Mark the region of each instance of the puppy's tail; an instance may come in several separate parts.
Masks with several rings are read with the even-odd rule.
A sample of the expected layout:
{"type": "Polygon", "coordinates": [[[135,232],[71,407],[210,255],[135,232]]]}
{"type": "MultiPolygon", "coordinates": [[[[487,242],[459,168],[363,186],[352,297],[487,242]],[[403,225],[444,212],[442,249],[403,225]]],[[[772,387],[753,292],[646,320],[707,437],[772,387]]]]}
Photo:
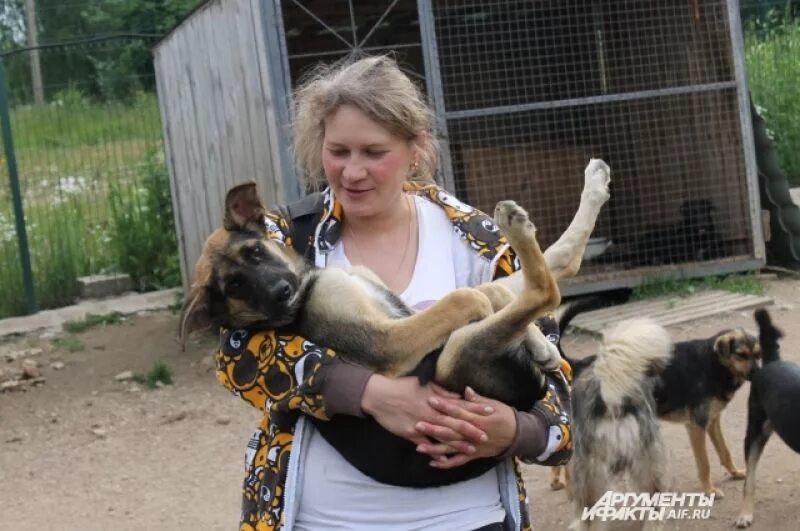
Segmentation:
{"type": "Polygon", "coordinates": [[[778,340],[784,335],[781,331],[772,324],[770,313],[765,309],[761,308],[756,310],[754,314],[755,319],[759,328],[759,342],[761,347],[763,363],[764,365],[780,359],[780,353],[778,340]]]}
{"type": "Polygon", "coordinates": [[[626,396],[630,396],[640,389],[646,378],[660,372],[670,361],[674,349],[668,333],[663,327],[648,319],[631,319],[619,323],[603,335],[603,343],[595,365],[595,374],[600,382],[603,399],[610,405],[621,405],[626,396]]]}

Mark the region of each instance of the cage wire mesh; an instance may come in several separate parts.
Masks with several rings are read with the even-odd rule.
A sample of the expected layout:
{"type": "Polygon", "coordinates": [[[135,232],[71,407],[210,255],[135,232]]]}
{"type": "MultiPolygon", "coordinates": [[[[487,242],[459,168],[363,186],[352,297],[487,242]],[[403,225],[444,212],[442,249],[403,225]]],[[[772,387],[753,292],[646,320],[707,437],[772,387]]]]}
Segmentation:
{"type": "MultiPolygon", "coordinates": [[[[122,40],[47,47],[38,51],[41,67],[44,101],[34,102],[31,71],[32,51],[23,51],[4,57],[10,92],[9,108],[37,301],[40,309],[72,303],[78,294],[77,277],[112,272],[129,272],[141,290],[178,283],[179,275],[167,173],[164,163],[160,119],[148,49],[138,40],[122,40]],[[141,51],[145,53],[145,71],[124,66],[124,60],[141,51]],[[169,273],[160,270],[165,259],[172,261],[169,273]],[[161,256],[153,249],[163,243],[161,256]]],[[[0,188],[0,317],[24,313],[18,249],[8,184],[0,188]]],[[[8,183],[4,166],[3,179],[8,183]]]]}
{"type": "Polygon", "coordinates": [[[286,51],[292,86],[296,85],[310,68],[320,63],[333,62],[354,53],[376,54],[392,53],[404,71],[422,85],[424,80],[424,65],[417,11],[417,2],[413,0],[388,0],[372,1],[344,0],[332,1],[290,0],[281,2],[286,51]]]}
{"type": "Polygon", "coordinates": [[[551,244],[567,226],[577,207],[584,178],[583,169],[590,157],[602,157],[612,166],[612,201],[605,207],[593,236],[606,253],[584,263],[584,274],[753,255],[753,247],[736,80],[726,1],[576,0],[557,2],[440,0],[432,3],[456,193],[464,200],[489,212],[497,200],[513,197],[532,212],[543,244],[551,244]]]}
{"type": "Polygon", "coordinates": [[[489,213],[499,199],[514,198],[533,213],[543,245],[549,245],[564,231],[577,208],[584,181],[583,170],[590,157],[604,157],[613,170],[612,198],[600,216],[592,249],[598,256],[584,262],[581,275],[636,272],[642,267],[751,258],[755,252],[741,125],[742,121],[728,6],[726,0],[573,0],[541,2],[497,0],[361,1],[318,2],[294,0],[281,3],[292,86],[313,63],[334,61],[354,51],[375,52],[396,51],[407,72],[428,77],[426,86],[442,93],[442,104],[437,108],[449,148],[447,173],[458,197],[489,213]],[[425,51],[419,25],[428,20],[436,37],[425,51]],[[426,60],[435,55],[439,71],[425,73],[426,60]]]}

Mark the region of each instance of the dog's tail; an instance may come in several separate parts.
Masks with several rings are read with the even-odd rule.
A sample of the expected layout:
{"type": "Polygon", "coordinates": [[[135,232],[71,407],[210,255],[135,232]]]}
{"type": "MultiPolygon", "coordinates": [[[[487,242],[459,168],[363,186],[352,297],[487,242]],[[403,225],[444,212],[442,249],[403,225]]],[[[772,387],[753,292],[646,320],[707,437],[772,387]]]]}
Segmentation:
{"type": "Polygon", "coordinates": [[[772,323],[770,313],[765,309],[762,308],[755,311],[754,316],[759,328],[759,342],[761,347],[763,363],[764,365],[780,359],[779,345],[778,341],[783,335],[780,329],[776,328],[772,323]]]}
{"type": "Polygon", "coordinates": [[[566,354],[561,346],[561,339],[572,320],[579,314],[626,302],[630,298],[631,289],[624,288],[605,292],[600,294],[575,298],[564,303],[554,312],[558,331],[560,332],[559,339],[557,346],[561,355],[571,366],[574,377],[578,377],[583,371],[594,363],[597,356],[593,355],[578,359],[573,359],[566,354]]]}
{"type": "Polygon", "coordinates": [[[648,319],[631,319],[619,323],[604,334],[603,343],[595,363],[595,374],[600,382],[603,399],[610,405],[621,405],[625,397],[630,396],[641,387],[645,379],[660,372],[670,361],[673,350],[672,342],[668,333],[663,327],[648,319]]]}

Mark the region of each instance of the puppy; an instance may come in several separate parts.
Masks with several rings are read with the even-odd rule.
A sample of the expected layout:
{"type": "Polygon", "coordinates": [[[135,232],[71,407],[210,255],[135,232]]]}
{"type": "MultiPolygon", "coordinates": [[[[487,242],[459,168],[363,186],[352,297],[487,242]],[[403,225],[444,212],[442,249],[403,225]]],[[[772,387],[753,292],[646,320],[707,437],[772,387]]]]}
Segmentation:
{"type": "Polygon", "coordinates": [[[753,520],[756,469],[763,450],[774,430],[794,452],[800,453],[800,428],[796,420],[797,405],[800,404],[800,365],[780,360],[778,340],[783,336],[782,332],[773,326],[769,313],[763,309],[755,311],[755,316],[759,329],[759,338],[763,356],[763,368],[755,372],[752,377],[748,406],[748,420],[744,447],[747,466],[742,505],[735,526],[742,528],[750,526],[753,520]]]}
{"type": "Polygon", "coordinates": [[[576,517],[569,529],[579,530],[602,526],[602,522],[581,521],[584,508],[593,506],[607,490],[615,490],[653,493],[665,490],[666,454],[656,415],[652,391],[655,382],[654,378],[670,360],[672,345],[668,334],[663,328],[648,320],[641,319],[621,322],[604,335],[603,346],[592,363],[586,365],[574,381],[572,400],[573,404],[573,456],[568,466],[571,478],[570,488],[576,517]]]}
{"type": "MultiPolygon", "coordinates": [[[[499,202],[494,216],[521,263],[522,289],[517,295],[496,282],[455,290],[426,309],[414,313],[367,269],[314,268],[291,250],[269,239],[264,229],[264,209],[253,183],[235,187],[227,194],[224,226],[209,236],[197,265],[196,279],[181,316],[181,337],[204,325],[246,329],[270,329],[334,348],[342,358],[389,376],[414,374],[423,382],[433,379],[448,389],[462,393],[468,384],[482,395],[498,399],[521,410],[529,410],[547,391],[544,374],[525,345],[535,317],[555,308],[560,301],[558,285],[549,270],[535,237],[535,229],[526,212],[512,201],[499,202]]],[[[483,473],[497,463],[492,459],[482,459],[451,470],[433,470],[428,464],[429,458],[415,451],[415,445],[382,429],[373,419],[339,416],[328,422],[315,422],[320,434],[360,471],[386,484],[417,487],[451,483],[483,473]]]]}

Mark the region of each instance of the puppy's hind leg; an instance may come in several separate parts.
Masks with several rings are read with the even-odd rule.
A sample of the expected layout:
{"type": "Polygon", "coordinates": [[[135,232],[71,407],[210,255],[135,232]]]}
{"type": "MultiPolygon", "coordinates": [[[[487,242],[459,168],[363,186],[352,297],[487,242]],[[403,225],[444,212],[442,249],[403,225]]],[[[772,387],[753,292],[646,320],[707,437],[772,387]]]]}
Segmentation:
{"type": "Polygon", "coordinates": [[[543,254],[536,238],[536,230],[535,226],[528,216],[527,212],[513,201],[502,201],[497,204],[495,211],[495,217],[496,221],[520,260],[524,286],[522,291],[514,302],[519,302],[520,298],[525,297],[524,305],[535,311],[539,314],[547,310],[556,308],[560,302],[560,294],[557,283],[546,263],[543,254]]]}
{"type": "Polygon", "coordinates": [[[550,470],[550,481],[549,483],[551,490],[556,491],[564,489],[566,485],[561,479],[561,472],[566,467],[562,466],[553,466],[550,470]]]}
{"type": "Polygon", "coordinates": [[[745,453],[747,470],[743,493],[743,499],[739,514],[735,522],[736,527],[745,528],[752,525],[754,514],[756,471],[762,452],[771,435],[773,430],[762,408],[755,404],[753,404],[752,395],[749,406],[747,430],[745,442],[745,453]]]}
{"type": "Polygon", "coordinates": [[[737,468],[733,461],[731,454],[724,437],[721,426],[721,417],[718,416],[710,422],[708,432],[716,451],[722,465],[726,469],[733,479],[745,479],[745,471],[737,468]]]}
{"type": "Polygon", "coordinates": [[[522,266],[522,272],[525,282],[525,289],[502,309],[482,321],[470,324],[454,332],[446,343],[437,363],[436,380],[444,384],[451,383],[455,389],[462,383],[451,378],[458,366],[460,375],[468,374],[474,368],[491,366],[492,359],[502,355],[509,346],[519,343],[534,317],[556,307],[560,301],[558,286],[546,265],[535,235],[535,227],[524,210],[511,200],[498,203],[495,213],[498,224],[517,253],[522,266]]]}
{"type": "Polygon", "coordinates": [[[714,494],[719,498],[725,497],[723,491],[717,487],[713,485],[711,478],[710,465],[708,458],[706,443],[706,431],[701,427],[693,423],[688,423],[687,429],[699,477],[703,491],[707,494],[714,494]]]}

